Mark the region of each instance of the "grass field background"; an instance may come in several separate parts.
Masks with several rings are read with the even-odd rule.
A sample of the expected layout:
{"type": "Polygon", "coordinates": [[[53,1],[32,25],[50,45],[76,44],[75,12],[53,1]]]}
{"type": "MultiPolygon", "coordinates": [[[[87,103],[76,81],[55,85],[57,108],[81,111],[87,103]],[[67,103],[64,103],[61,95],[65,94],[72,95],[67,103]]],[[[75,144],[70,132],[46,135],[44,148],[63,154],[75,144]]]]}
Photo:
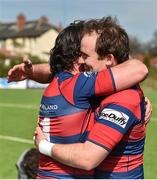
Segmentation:
{"type": "MultiPolygon", "coordinates": [[[[0,89],[0,179],[10,179],[17,178],[17,172],[15,167],[15,163],[16,163],[21,153],[26,149],[33,147],[33,144],[23,143],[4,139],[3,136],[17,137],[32,140],[32,135],[36,126],[36,124],[38,113],[41,95],[43,90],[9,90],[0,89]]],[[[152,179],[157,177],[157,103],[156,105],[157,99],[157,92],[146,88],[145,87],[145,91],[146,96],[148,96],[151,101],[153,108],[152,120],[147,127],[147,133],[145,151],[145,161],[144,165],[145,169],[145,178],[152,179]]]]}

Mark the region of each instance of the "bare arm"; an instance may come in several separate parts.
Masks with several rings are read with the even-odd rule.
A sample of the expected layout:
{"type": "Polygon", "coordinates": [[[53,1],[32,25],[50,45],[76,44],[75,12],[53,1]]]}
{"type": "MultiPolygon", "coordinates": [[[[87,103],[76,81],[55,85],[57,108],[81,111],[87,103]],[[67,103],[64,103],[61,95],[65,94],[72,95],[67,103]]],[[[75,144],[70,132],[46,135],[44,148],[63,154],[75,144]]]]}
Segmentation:
{"type": "Polygon", "coordinates": [[[90,170],[96,167],[108,156],[109,152],[103,148],[91,142],[87,141],[85,143],[67,144],[68,145],[59,144],[55,144],[51,150],[52,150],[52,158],[66,165],[86,170],[90,170]]]}
{"type": "Polygon", "coordinates": [[[149,123],[150,119],[151,121],[152,110],[152,106],[150,101],[146,96],[145,98],[146,111],[145,114],[145,122],[146,124],[149,123]]]}
{"type": "Polygon", "coordinates": [[[49,155],[50,156],[54,159],[62,163],[63,164],[74,167],[86,170],[90,170],[96,167],[106,158],[109,153],[108,151],[107,151],[103,148],[91,142],[87,141],[84,143],[66,144],[67,145],[61,144],[55,144],[51,143],[46,140],[45,141],[45,137],[42,132],[42,131],[38,126],[35,133],[36,135],[36,142],[37,148],[39,145],[39,152],[41,149],[41,145],[44,150],[44,152],[47,152],[48,148],[50,152],[47,153],[49,154],[44,153],[45,155],[49,155]],[[40,146],[39,144],[40,141],[40,146]],[[53,149],[52,147],[53,145],[53,149]]]}
{"type": "Polygon", "coordinates": [[[35,64],[37,65],[33,65],[33,72],[32,76],[29,76],[29,79],[31,79],[40,83],[50,83],[52,79],[51,73],[50,69],[49,64],[35,64]]]}
{"type": "Polygon", "coordinates": [[[36,81],[40,83],[49,83],[51,80],[51,73],[50,69],[49,64],[38,64],[32,65],[32,62],[28,59],[26,60],[24,60],[23,63],[14,66],[14,67],[9,70],[8,75],[8,82],[17,81],[21,81],[26,79],[30,79],[36,81]]]}
{"type": "Polygon", "coordinates": [[[114,78],[116,85],[117,90],[119,91],[130,87],[134,85],[139,83],[145,79],[148,74],[148,70],[146,66],[141,62],[140,61],[135,59],[132,59],[125,62],[111,68],[114,78]]]}

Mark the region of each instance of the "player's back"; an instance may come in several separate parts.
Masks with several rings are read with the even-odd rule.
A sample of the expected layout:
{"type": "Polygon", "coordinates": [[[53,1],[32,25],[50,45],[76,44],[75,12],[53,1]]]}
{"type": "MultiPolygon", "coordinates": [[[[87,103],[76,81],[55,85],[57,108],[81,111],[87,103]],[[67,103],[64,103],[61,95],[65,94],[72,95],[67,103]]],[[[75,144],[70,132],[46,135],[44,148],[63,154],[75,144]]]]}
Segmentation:
{"type": "MultiPolygon", "coordinates": [[[[86,102],[85,106],[80,107],[69,102],[66,99],[62,94],[59,85],[59,78],[57,75],[46,89],[42,98],[40,107],[39,120],[39,124],[48,140],[53,143],[60,144],[67,144],[80,142],[84,142],[94,122],[94,115],[92,110],[90,106],[89,107],[89,102],[86,102]]],[[[38,178],[92,178],[93,171],[86,171],[73,168],[62,164],[44,155],[40,154],[40,157],[38,178]]]]}
{"type": "MultiPolygon", "coordinates": [[[[115,91],[115,84],[112,73],[110,69],[107,69],[98,73],[94,72],[88,72],[80,73],[73,75],[68,72],[62,72],[57,75],[53,80],[45,91],[44,95],[41,102],[39,119],[39,123],[43,130],[48,140],[55,143],[67,144],[80,142],[84,142],[90,130],[94,124],[94,114],[93,112],[95,107],[99,102],[97,97],[104,96],[111,94],[115,91]],[[93,101],[94,98],[97,101],[93,101]]],[[[51,158],[41,155],[40,162],[40,170],[38,174],[40,178],[50,177],[61,178],[93,178],[93,171],[85,171],[69,167],[55,161],[51,158]]]]}

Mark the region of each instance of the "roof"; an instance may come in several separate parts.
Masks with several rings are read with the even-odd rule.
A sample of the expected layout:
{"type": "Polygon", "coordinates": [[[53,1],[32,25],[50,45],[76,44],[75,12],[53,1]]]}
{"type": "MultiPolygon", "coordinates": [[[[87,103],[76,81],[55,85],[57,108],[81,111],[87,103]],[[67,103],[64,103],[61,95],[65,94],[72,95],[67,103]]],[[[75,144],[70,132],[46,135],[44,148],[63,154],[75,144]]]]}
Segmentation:
{"type": "Polygon", "coordinates": [[[18,29],[16,25],[16,22],[12,23],[0,23],[0,39],[14,38],[23,37],[37,37],[41,35],[51,29],[53,29],[58,32],[59,32],[59,28],[55,26],[51,25],[47,23],[39,23],[41,22],[37,20],[35,21],[27,21],[23,29],[21,30],[18,29]]]}

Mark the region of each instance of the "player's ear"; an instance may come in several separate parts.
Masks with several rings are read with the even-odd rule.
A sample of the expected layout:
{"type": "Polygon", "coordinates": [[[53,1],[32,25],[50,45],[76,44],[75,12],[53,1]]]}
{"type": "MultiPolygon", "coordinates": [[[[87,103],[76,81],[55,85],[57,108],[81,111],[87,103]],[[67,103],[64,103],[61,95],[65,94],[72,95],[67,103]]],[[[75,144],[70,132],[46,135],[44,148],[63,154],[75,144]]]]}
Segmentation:
{"type": "Polygon", "coordinates": [[[116,65],[116,60],[113,54],[108,54],[106,57],[106,66],[111,67],[116,65]]]}

